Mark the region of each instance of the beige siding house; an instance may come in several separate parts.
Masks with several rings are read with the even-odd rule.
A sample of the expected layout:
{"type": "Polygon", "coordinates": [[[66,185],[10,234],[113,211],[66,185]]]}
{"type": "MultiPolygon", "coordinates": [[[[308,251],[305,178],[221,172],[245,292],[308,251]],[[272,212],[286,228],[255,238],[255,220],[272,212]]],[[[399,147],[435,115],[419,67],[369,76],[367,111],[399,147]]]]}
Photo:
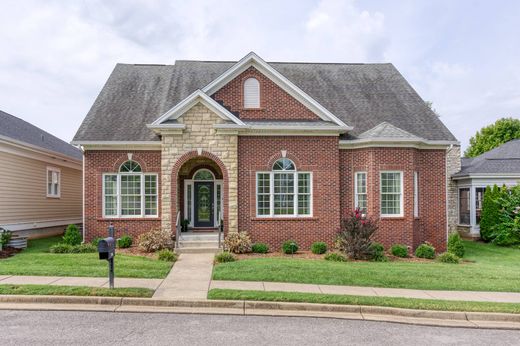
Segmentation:
{"type": "Polygon", "coordinates": [[[39,237],[63,232],[67,224],[73,223],[80,224],[82,220],[82,154],[80,150],[42,130],[22,120],[4,112],[0,111],[0,226],[17,233],[31,237],[39,237]]]}

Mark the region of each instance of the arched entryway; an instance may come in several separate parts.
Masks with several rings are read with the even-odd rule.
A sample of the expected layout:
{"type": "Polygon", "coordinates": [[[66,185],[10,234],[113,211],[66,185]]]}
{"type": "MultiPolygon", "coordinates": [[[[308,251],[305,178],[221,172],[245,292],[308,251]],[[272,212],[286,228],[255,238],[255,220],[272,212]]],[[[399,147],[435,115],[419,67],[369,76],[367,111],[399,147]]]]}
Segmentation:
{"type": "Polygon", "coordinates": [[[178,174],[178,197],[177,204],[183,220],[188,220],[189,229],[196,230],[204,230],[215,229],[223,218],[224,204],[224,178],[222,170],[216,162],[207,157],[201,156],[197,156],[186,161],[180,168],[178,174]]]}

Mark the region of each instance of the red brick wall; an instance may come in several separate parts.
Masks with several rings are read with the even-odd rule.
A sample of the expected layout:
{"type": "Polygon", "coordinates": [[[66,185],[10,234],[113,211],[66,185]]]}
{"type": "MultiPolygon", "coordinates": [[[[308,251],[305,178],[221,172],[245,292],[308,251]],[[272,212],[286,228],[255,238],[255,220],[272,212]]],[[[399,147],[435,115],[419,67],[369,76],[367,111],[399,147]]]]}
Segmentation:
{"type": "Polygon", "coordinates": [[[230,107],[232,111],[239,112],[240,119],[259,120],[320,120],[320,118],[268,78],[253,67],[250,67],[227,84],[215,93],[212,97],[219,101],[223,101],[225,106],[230,107]],[[254,77],[260,82],[260,109],[244,109],[243,104],[243,82],[250,77],[254,77]]]}
{"type": "Polygon", "coordinates": [[[160,215],[161,210],[160,179],[161,151],[133,151],[133,160],[137,162],[141,165],[143,172],[150,173],[156,173],[159,175],[158,180],[159,202],[158,211],[160,217],[154,218],[124,219],[104,219],[102,209],[103,205],[102,196],[102,173],[116,173],[120,165],[128,159],[127,155],[129,151],[86,151],[84,158],[85,162],[85,221],[86,241],[90,241],[97,237],[104,237],[108,236],[108,227],[111,222],[115,227],[117,237],[128,234],[135,238],[142,233],[161,226],[160,215]]]}
{"type": "Polygon", "coordinates": [[[245,137],[239,137],[238,148],[238,197],[239,231],[249,231],[253,242],[264,242],[269,244],[272,250],[278,250],[283,242],[291,239],[297,241],[302,250],[309,250],[311,244],[316,241],[325,241],[332,244],[340,225],[339,162],[338,137],[245,137]],[[287,157],[295,162],[297,170],[304,171],[309,171],[313,173],[313,216],[309,218],[276,218],[270,219],[256,218],[256,171],[270,171],[273,163],[282,156],[281,150],[287,150],[287,157]]]}
{"type": "Polygon", "coordinates": [[[387,247],[397,243],[405,244],[414,248],[424,241],[430,241],[438,251],[444,251],[446,246],[446,203],[445,152],[441,150],[420,150],[409,148],[366,148],[368,149],[340,150],[341,212],[344,218],[354,209],[354,172],[363,171],[367,173],[368,214],[379,218],[380,212],[380,171],[389,170],[403,171],[403,184],[404,212],[403,217],[395,218],[382,218],[379,223],[379,228],[375,236],[375,240],[381,242],[387,247]],[[414,170],[418,172],[419,190],[419,218],[414,218],[413,209],[414,203],[413,174],[414,170]]]}

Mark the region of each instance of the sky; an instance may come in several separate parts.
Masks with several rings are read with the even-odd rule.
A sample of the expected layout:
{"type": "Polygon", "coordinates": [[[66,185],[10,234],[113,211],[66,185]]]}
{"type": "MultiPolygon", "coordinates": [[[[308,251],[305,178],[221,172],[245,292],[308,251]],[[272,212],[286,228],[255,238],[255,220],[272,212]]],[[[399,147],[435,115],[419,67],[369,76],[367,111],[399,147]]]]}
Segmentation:
{"type": "Polygon", "coordinates": [[[433,102],[433,107],[443,121],[465,148],[476,131],[502,117],[520,118],[520,1],[437,0],[433,1],[410,0],[362,1],[351,0],[291,1],[272,0],[252,1],[141,0],[89,1],[52,1],[2,0],[0,15],[0,109],[23,119],[69,142],[74,135],[116,63],[143,63],[172,64],[179,59],[204,60],[238,60],[252,50],[268,61],[339,62],[356,63],[393,63],[424,100],[433,102]]]}

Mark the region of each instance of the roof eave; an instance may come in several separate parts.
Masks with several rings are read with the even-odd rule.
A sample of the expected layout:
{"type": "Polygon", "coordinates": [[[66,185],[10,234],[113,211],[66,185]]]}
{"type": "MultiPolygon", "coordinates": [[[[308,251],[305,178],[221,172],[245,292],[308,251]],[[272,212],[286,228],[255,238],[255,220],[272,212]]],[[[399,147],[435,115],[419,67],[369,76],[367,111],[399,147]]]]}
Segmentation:
{"type": "Polygon", "coordinates": [[[48,156],[53,156],[63,160],[67,160],[76,163],[81,164],[83,159],[78,159],[68,155],[54,151],[43,148],[23,141],[16,140],[12,138],[6,136],[0,135],[0,141],[6,142],[12,145],[24,147],[27,149],[44,154],[48,156]]]}

